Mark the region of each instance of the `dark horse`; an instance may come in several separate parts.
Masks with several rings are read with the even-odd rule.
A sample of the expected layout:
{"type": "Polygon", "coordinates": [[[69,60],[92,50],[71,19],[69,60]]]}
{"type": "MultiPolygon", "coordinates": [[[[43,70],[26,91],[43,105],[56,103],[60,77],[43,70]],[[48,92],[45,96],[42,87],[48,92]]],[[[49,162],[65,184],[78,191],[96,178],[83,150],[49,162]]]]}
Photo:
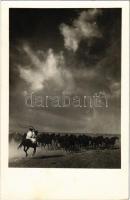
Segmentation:
{"type": "Polygon", "coordinates": [[[27,152],[29,148],[33,148],[34,149],[33,154],[34,155],[35,155],[37,146],[37,143],[33,143],[32,141],[28,139],[24,139],[20,144],[18,147],[18,149],[22,147],[23,145],[24,149],[24,150],[26,154],[26,158],[28,155],[28,153],[27,152]]]}
{"type": "MultiPolygon", "coordinates": [[[[34,149],[33,154],[33,156],[36,152],[36,148],[38,147],[37,143],[37,139],[35,143],[33,143],[30,139],[26,139],[26,132],[23,136],[23,137],[22,141],[18,147],[18,149],[22,147],[23,145],[24,149],[23,150],[25,151],[26,155],[27,158],[28,154],[27,152],[29,148],[33,148],[34,149]]],[[[38,133],[38,132],[36,129],[35,132],[36,136],[38,133]]]]}

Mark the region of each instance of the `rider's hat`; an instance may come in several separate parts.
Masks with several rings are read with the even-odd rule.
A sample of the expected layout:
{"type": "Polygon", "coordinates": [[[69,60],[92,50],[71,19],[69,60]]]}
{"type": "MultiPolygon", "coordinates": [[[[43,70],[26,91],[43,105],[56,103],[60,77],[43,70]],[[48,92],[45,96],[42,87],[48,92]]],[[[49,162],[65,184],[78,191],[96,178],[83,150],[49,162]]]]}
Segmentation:
{"type": "Polygon", "coordinates": [[[30,131],[34,131],[35,130],[31,125],[29,128],[30,131]]]}

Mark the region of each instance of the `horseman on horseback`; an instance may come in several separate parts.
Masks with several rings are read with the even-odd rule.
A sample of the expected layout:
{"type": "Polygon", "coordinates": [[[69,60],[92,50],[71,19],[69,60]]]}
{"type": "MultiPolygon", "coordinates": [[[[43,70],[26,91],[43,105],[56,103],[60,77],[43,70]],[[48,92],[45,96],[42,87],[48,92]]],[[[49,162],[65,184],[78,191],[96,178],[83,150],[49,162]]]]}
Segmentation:
{"type": "Polygon", "coordinates": [[[27,154],[28,156],[27,151],[30,147],[33,148],[34,148],[34,150],[33,155],[34,155],[36,151],[36,147],[38,147],[37,140],[38,131],[36,130],[32,127],[27,131],[28,132],[23,135],[23,140],[22,141],[18,147],[18,149],[22,147],[23,145],[24,149],[24,150],[26,154],[27,157],[27,154]]]}
{"type": "Polygon", "coordinates": [[[32,143],[37,143],[37,137],[38,131],[37,131],[33,128],[29,128],[28,132],[26,134],[26,139],[30,140],[32,143]]]}

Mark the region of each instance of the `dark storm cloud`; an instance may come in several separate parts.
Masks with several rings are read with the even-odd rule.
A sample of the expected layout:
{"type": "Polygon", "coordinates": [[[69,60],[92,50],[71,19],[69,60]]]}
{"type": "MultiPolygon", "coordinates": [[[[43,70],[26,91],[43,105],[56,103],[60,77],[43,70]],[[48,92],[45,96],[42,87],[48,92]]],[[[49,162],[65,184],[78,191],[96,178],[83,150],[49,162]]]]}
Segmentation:
{"type": "Polygon", "coordinates": [[[18,129],[24,126],[33,125],[40,129],[47,130],[66,131],[73,130],[95,132],[120,132],[120,92],[121,84],[120,80],[121,76],[121,10],[119,9],[11,9],[10,12],[10,128],[18,129]],[[109,102],[109,109],[94,109],[90,111],[83,109],[63,108],[55,109],[57,108],[40,109],[36,108],[32,109],[25,107],[25,95],[29,94],[32,92],[38,95],[92,95],[101,91],[105,91],[109,102]],[[103,119],[104,124],[101,123],[103,119]]]}

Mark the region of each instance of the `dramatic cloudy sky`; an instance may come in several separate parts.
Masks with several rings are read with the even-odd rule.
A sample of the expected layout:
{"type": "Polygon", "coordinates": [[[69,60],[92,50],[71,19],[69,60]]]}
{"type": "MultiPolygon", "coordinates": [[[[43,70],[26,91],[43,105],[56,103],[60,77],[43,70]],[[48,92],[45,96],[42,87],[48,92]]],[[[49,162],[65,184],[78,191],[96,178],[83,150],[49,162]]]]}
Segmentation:
{"type": "Polygon", "coordinates": [[[49,131],[67,131],[80,132],[103,133],[120,133],[120,123],[121,69],[121,9],[10,9],[10,69],[10,131],[24,131],[30,124],[40,130],[49,131]],[[46,108],[30,108],[25,105],[25,96],[32,93],[43,96],[52,95],[72,95],[89,96],[104,90],[108,99],[108,108],[95,108],[91,109],[83,108],[54,108],[50,107],[46,108]]]}

